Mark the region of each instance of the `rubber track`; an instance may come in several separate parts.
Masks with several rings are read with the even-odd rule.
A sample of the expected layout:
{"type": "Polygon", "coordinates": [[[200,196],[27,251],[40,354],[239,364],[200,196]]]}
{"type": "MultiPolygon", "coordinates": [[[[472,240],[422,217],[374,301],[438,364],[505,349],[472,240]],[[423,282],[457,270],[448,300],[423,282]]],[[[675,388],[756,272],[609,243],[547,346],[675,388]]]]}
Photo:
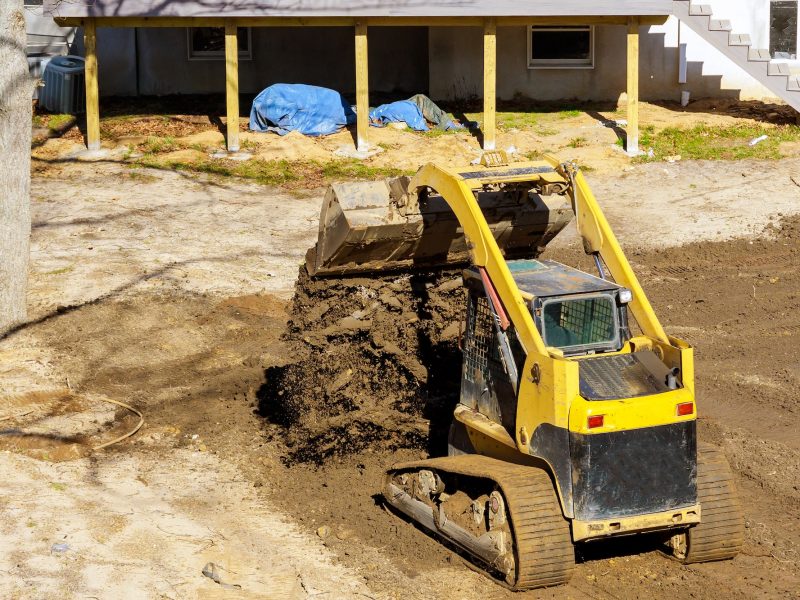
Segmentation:
{"type": "Polygon", "coordinates": [[[687,564],[729,559],[737,555],[741,550],[744,540],[744,518],[730,467],[723,453],[717,447],[700,443],[698,449],[698,471],[697,482],[698,500],[701,505],[701,523],[687,531],[687,556],[682,562],[687,564]]]}
{"type": "Polygon", "coordinates": [[[503,493],[509,513],[517,561],[516,582],[508,587],[518,591],[566,584],[572,576],[575,568],[574,548],[572,543],[569,523],[563,516],[551,479],[545,471],[534,467],[517,465],[478,455],[462,455],[395,465],[388,473],[389,479],[394,472],[408,470],[431,469],[452,474],[458,474],[494,481],[503,493]]]}

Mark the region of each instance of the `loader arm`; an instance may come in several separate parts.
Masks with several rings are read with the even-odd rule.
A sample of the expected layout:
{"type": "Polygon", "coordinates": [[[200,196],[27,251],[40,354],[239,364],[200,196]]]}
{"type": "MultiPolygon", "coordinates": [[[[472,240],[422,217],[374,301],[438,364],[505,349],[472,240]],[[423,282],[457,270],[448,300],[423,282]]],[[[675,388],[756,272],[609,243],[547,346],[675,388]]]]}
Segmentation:
{"type": "MultiPolygon", "coordinates": [[[[511,458],[517,452],[544,460],[560,481],[569,477],[568,454],[560,449],[569,447],[565,440],[559,440],[557,456],[548,451],[537,452],[536,439],[533,435],[543,424],[554,431],[568,432],[570,402],[579,394],[578,379],[578,363],[568,360],[556,349],[549,350],[536,327],[529,309],[513,277],[506,261],[481,212],[474,194],[485,183],[511,182],[532,178],[533,174],[524,171],[536,170],[535,177],[540,177],[546,182],[564,182],[563,177],[550,167],[519,167],[508,169],[485,169],[477,174],[484,175],[483,180],[474,178],[475,173],[464,171],[458,173],[434,164],[429,164],[421,168],[409,184],[409,193],[417,195],[428,187],[442,196],[455,214],[464,231],[474,266],[485,269],[526,353],[525,361],[516,390],[517,397],[524,400],[517,402],[514,433],[513,437],[487,419],[478,419],[481,424],[473,423],[471,429],[480,432],[488,440],[511,458]]],[[[572,498],[567,486],[558,485],[557,490],[565,515],[572,516],[572,498]]],[[[457,419],[469,418],[463,412],[455,414],[457,419]]]]}
{"type": "Polygon", "coordinates": [[[480,208],[471,188],[462,176],[432,163],[421,168],[408,185],[412,196],[427,188],[434,190],[446,201],[456,216],[465,234],[473,265],[486,270],[509,317],[516,327],[519,339],[527,353],[547,355],[547,349],[534,323],[530,312],[480,208]]]}

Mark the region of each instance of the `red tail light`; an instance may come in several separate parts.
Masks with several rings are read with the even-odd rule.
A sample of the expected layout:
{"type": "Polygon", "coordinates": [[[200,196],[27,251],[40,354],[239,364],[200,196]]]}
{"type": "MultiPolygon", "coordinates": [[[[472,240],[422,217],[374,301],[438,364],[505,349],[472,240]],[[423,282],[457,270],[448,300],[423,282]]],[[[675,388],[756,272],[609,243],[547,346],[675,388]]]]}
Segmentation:
{"type": "Polygon", "coordinates": [[[596,428],[603,427],[604,423],[604,415],[592,415],[587,418],[587,428],[590,429],[596,428]]]}
{"type": "Polygon", "coordinates": [[[677,416],[686,416],[694,414],[694,403],[692,402],[683,403],[677,404],[676,411],[677,416]]]}

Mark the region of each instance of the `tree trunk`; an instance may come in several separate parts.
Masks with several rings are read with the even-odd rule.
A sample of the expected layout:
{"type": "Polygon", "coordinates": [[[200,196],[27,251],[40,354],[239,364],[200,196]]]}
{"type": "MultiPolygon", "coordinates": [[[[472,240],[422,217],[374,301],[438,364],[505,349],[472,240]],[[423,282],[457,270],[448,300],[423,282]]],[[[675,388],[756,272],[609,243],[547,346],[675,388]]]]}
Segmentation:
{"type": "Polygon", "coordinates": [[[26,300],[31,222],[30,213],[30,163],[32,88],[26,57],[26,29],[23,10],[23,0],[0,0],[0,335],[26,319],[26,300]]]}

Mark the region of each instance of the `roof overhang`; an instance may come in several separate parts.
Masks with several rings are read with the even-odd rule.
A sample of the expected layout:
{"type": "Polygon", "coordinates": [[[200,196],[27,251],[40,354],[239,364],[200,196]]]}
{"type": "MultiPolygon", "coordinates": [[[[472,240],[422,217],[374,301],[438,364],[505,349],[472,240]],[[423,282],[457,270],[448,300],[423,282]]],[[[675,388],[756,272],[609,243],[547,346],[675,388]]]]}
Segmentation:
{"type": "Polygon", "coordinates": [[[407,18],[512,17],[620,17],[629,16],[654,17],[671,15],[673,0],[638,0],[632,1],[610,0],[373,0],[369,2],[362,0],[152,0],[96,0],[85,2],[65,2],[61,0],[44,0],[45,11],[55,17],[82,18],[156,17],[189,18],[205,17],[218,18],[223,17],[320,18],[343,17],[407,18]]]}

